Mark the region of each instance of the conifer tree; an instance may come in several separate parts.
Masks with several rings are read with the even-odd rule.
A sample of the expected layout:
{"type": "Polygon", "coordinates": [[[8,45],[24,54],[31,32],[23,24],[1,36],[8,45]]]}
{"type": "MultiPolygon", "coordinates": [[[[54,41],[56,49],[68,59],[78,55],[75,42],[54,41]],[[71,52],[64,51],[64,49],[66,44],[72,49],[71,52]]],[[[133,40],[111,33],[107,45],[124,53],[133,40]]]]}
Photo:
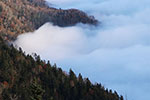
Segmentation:
{"type": "Polygon", "coordinates": [[[33,82],[30,87],[29,92],[30,90],[30,100],[42,100],[42,96],[44,92],[44,91],[39,84],[36,83],[38,82],[33,82]]]}

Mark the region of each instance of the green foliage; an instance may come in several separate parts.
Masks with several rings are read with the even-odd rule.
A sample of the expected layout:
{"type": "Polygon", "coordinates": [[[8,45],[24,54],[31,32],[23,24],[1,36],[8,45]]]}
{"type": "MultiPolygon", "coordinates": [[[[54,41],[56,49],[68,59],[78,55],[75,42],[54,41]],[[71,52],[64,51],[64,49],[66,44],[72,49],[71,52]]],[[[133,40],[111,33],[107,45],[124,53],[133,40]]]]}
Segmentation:
{"type": "Polygon", "coordinates": [[[1,5],[0,6],[0,15],[3,9],[1,5]]]}
{"type": "Polygon", "coordinates": [[[108,90],[104,88],[101,84],[92,84],[88,78],[83,79],[81,74],[77,77],[71,69],[70,68],[69,75],[60,68],[57,68],[56,63],[52,66],[48,60],[47,64],[46,62],[41,60],[40,57],[35,54],[34,59],[32,56],[24,54],[21,49],[17,50],[11,45],[6,45],[4,41],[0,37],[0,100],[123,100],[123,97],[118,95],[117,92],[108,91],[108,90]]]}
{"type": "Polygon", "coordinates": [[[30,95],[30,100],[42,100],[42,96],[44,92],[44,91],[38,83],[34,82],[33,82],[30,87],[29,89],[30,95]]]}

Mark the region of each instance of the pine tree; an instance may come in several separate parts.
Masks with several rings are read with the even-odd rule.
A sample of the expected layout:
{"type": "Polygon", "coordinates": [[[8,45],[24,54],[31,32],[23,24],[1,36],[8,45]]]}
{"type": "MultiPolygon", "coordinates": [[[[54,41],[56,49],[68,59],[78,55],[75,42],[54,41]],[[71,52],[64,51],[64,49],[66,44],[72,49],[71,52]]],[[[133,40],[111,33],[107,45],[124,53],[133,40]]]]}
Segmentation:
{"type": "Polygon", "coordinates": [[[33,82],[30,87],[29,92],[30,90],[30,100],[42,100],[42,96],[44,92],[44,91],[41,87],[37,82],[33,82]]]}

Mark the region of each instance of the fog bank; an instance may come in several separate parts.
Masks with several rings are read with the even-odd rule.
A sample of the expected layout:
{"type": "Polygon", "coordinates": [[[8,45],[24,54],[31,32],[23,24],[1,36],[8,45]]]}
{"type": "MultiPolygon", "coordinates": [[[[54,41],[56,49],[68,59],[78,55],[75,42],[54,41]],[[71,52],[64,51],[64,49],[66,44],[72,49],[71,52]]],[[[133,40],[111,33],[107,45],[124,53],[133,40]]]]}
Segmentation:
{"type": "Polygon", "coordinates": [[[57,7],[66,8],[78,8],[86,12],[91,15],[93,15],[101,22],[100,26],[95,27],[88,25],[79,24],[75,26],[62,28],[63,27],[54,26],[50,23],[47,23],[39,28],[39,29],[32,33],[28,33],[18,36],[18,38],[14,44],[23,48],[27,53],[31,53],[35,52],[40,55],[44,59],[49,60],[52,62],[56,62],[59,66],[65,70],[69,70],[71,68],[77,73],[81,73],[85,76],[90,78],[94,82],[100,82],[106,87],[110,88],[117,90],[120,94],[127,95],[128,100],[149,100],[150,96],[149,94],[150,90],[149,86],[150,82],[150,77],[149,79],[150,71],[150,22],[150,1],[148,0],[99,0],[94,0],[90,1],[86,0],[46,0],[53,4],[57,7]]]}

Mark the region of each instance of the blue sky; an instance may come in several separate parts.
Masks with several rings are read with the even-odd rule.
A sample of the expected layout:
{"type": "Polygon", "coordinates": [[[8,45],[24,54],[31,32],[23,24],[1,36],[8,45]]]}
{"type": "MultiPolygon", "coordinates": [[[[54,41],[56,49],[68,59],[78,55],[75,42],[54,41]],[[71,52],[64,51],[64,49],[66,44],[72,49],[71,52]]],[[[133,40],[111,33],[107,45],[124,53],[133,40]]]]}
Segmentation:
{"type": "Polygon", "coordinates": [[[106,87],[110,89],[116,90],[119,94],[126,95],[129,100],[149,100],[150,96],[150,86],[149,88],[150,82],[150,27],[150,5],[150,1],[148,0],[91,0],[46,0],[54,5],[53,6],[60,8],[77,8],[82,10],[86,12],[90,15],[94,15],[102,24],[99,26],[95,27],[88,25],[79,24],[75,26],[63,28],[57,26],[53,26],[51,23],[47,23],[34,32],[32,33],[27,33],[19,36],[15,44],[22,47],[27,53],[31,53],[35,52],[39,54],[44,59],[49,60],[54,63],[55,62],[62,68],[67,71],[71,68],[77,73],[81,73],[85,77],[89,77],[93,82],[100,82],[106,87]]]}

